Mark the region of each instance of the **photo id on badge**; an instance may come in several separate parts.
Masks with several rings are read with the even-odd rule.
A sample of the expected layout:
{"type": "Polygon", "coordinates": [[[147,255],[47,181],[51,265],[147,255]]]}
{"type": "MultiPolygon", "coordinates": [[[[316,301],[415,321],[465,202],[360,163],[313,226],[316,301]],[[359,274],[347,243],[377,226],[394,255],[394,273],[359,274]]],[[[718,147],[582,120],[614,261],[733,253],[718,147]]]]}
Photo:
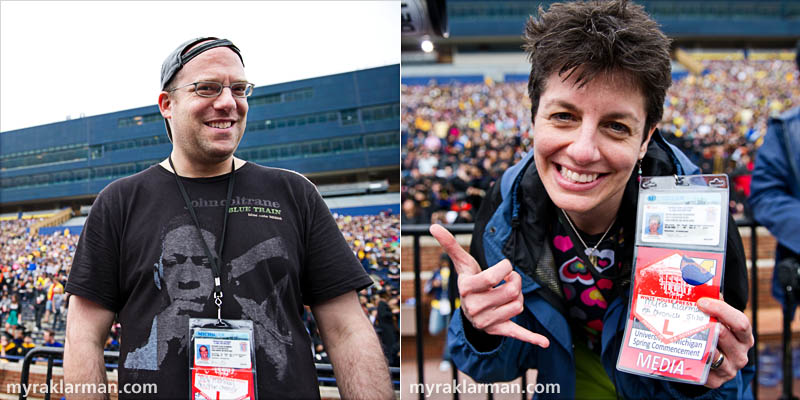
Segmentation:
{"type": "Polygon", "coordinates": [[[656,193],[646,196],[643,208],[643,215],[640,240],[645,243],[658,244],[678,244],[718,246],[720,241],[720,220],[722,204],[722,197],[720,193],[710,192],[693,193],[689,192],[677,192],[673,193],[656,193]]]}
{"type": "Polygon", "coordinates": [[[232,333],[221,331],[207,331],[201,330],[196,333],[195,346],[196,348],[194,361],[196,366],[213,366],[231,368],[251,368],[249,337],[244,332],[232,333]]]}
{"type": "Polygon", "coordinates": [[[220,325],[216,319],[205,319],[191,318],[190,322],[191,342],[191,385],[192,389],[191,400],[230,399],[243,400],[256,398],[255,381],[256,373],[252,321],[236,320],[225,320],[225,326],[220,325]]]}

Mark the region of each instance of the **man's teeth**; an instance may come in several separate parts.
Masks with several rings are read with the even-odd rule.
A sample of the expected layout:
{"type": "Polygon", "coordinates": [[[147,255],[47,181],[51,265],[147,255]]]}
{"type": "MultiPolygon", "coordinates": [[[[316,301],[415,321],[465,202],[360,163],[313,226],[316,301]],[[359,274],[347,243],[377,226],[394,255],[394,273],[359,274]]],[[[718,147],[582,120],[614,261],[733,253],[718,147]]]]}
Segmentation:
{"type": "Polygon", "coordinates": [[[215,128],[224,129],[229,128],[232,124],[232,122],[228,121],[224,122],[208,122],[207,125],[215,128]]]}
{"type": "Polygon", "coordinates": [[[568,180],[573,181],[571,182],[586,183],[592,182],[596,180],[599,174],[579,174],[566,168],[566,167],[562,166],[561,171],[561,175],[568,180]]]}

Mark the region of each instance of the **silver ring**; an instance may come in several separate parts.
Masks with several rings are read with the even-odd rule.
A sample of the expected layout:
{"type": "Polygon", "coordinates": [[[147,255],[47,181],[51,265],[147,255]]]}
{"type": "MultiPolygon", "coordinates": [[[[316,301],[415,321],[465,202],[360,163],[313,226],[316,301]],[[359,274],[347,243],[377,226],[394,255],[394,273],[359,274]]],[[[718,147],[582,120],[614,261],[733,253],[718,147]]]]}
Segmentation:
{"type": "Polygon", "coordinates": [[[711,369],[715,369],[719,368],[724,361],[725,357],[723,353],[719,352],[719,358],[710,365],[711,369]]]}

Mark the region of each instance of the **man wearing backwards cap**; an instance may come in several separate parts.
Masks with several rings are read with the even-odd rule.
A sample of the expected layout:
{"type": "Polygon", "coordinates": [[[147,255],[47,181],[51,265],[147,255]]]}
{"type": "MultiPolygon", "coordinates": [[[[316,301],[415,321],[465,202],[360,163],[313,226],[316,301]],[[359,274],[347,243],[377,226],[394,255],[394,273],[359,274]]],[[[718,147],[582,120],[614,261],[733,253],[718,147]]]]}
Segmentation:
{"type": "MultiPolygon", "coordinates": [[[[210,37],[188,41],[177,48],[163,63],[158,104],[173,146],[169,158],[137,174],[113,182],[100,193],[87,220],[73,262],[67,289],[73,296],[69,306],[64,371],[68,384],[104,383],[103,344],[115,315],[125,331],[120,350],[119,388],[128,383],[157,384],[158,393],[139,394],[144,398],[190,398],[191,375],[189,318],[207,318],[252,321],[256,363],[256,389],[259,398],[318,398],[319,394],[310,340],[302,321],[303,304],[310,305],[334,366],[340,393],[345,398],[389,398],[393,396],[385,360],[373,328],[361,310],[356,292],[372,283],[352,253],[315,187],[306,178],[290,171],[263,167],[232,156],[245,130],[251,84],[246,81],[240,50],[227,40],[210,37]]],[[[120,398],[137,397],[122,392],[120,398]]]]}

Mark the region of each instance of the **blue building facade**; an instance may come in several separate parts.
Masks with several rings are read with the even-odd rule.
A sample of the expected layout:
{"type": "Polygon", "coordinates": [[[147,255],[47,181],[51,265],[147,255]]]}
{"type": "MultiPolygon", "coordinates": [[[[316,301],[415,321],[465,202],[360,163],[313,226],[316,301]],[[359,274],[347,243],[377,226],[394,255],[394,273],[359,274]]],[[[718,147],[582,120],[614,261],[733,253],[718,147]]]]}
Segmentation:
{"type": "MultiPolygon", "coordinates": [[[[246,132],[236,153],[238,157],[264,165],[295,170],[307,176],[317,184],[380,180],[399,181],[399,141],[400,69],[399,64],[255,88],[250,98],[246,132]]],[[[57,204],[64,201],[84,202],[91,199],[113,180],[141,171],[166,158],[171,147],[158,106],[144,107],[0,133],[0,208],[6,212],[34,204],[57,204]]]]}

